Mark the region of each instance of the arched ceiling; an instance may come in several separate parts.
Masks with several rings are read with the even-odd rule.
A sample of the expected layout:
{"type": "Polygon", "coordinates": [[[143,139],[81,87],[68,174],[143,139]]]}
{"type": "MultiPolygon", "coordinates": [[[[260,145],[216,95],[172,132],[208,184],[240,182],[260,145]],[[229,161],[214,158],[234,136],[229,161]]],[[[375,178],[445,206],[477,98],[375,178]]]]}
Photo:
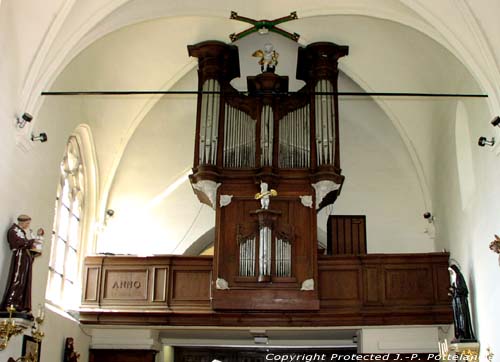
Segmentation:
{"type": "MultiPolygon", "coordinates": [[[[199,8],[199,4],[189,1],[182,7],[169,3],[170,16],[157,18],[164,14],[154,3],[139,11],[141,1],[131,1],[103,20],[86,36],[87,41],[121,24],[133,23],[151,16],[154,20],[142,21],[109,33],[95,41],[76,56],[53,85],[54,90],[111,89],[168,89],[195,66],[195,61],[187,56],[186,45],[210,39],[226,41],[229,34],[245,28],[246,24],[220,17],[222,12],[228,12],[224,2],[214,2],[209,9],[199,8]],[[199,12],[216,16],[188,16],[183,14],[194,12],[199,12]]],[[[306,11],[313,15],[283,25],[290,31],[298,32],[307,42],[330,41],[350,46],[350,55],[341,61],[340,68],[366,90],[424,92],[477,92],[479,88],[463,64],[440,44],[421,32],[402,24],[377,17],[353,15],[318,15],[329,10],[318,5],[315,11],[313,6],[306,11]]],[[[93,126],[99,160],[104,204],[113,181],[114,174],[127,143],[137,126],[155,103],[156,98],[84,98],[83,118],[93,126]]],[[[393,121],[408,149],[413,161],[427,205],[431,206],[429,186],[433,177],[432,155],[435,151],[432,144],[433,125],[439,118],[447,115],[451,100],[413,99],[376,99],[393,121]]],[[[290,6],[266,10],[261,6],[235,7],[241,13],[248,16],[274,18],[295,9],[290,6]]],[[[398,2],[391,2],[403,16],[414,18],[415,25],[422,20],[398,2]]],[[[361,8],[366,9],[366,2],[361,8]]]]}

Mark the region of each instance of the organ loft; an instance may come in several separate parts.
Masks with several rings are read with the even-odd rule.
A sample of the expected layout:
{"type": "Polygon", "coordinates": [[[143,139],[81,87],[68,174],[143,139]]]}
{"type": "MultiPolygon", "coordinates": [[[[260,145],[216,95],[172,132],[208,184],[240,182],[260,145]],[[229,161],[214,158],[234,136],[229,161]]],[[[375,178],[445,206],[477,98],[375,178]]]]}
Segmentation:
{"type": "Polygon", "coordinates": [[[271,45],[267,43],[261,54],[262,73],[247,79],[248,94],[239,93],[229,82],[240,75],[237,46],[211,41],[188,47],[189,55],[198,58],[198,98],[194,164],[191,183],[200,200],[216,210],[216,219],[213,304],[214,309],[317,310],[319,306],[318,291],[316,217],[316,210],[334,202],[340,192],[344,178],[341,174],[340,159],[338,101],[337,94],[338,60],[348,54],[348,47],[325,42],[311,44],[298,50],[297,78],[306,83],[298,92],[288,93],[289,78],[276,74],[271,45]],[[266,205],[253,197],[269,190],[277,190],[271,195],[265,195],[266,205]],[[265,64],[265,52],[270,53],[269,64],[265,64]]]}
{"type": "Polygon", "coordinates": [[[252,55],[259,57],[261,73],[246,77],[247,89],[244,93],[233,86],[235,79],[240,77],[239,47],[218,41],[205,41],[188,47],[188,54],[198,60],[198,79],[193,167],[190,182],[199,201],[215,209],[214,255],[157,255],[142,257],[127,255],[98,255],[85,257],[84,286],[80,316],[81,323],[105,325],[239,327],[317,327],[449,324],[452,320],[449,295],[448,253],[369,254],[364,215],[330,215],[327,225],[319,225],[328,235],[326,253],[318,251],[318,212],[340,198],[345,179],[341,167],[342,119],[339,115],[338,82],[338,65],[348,53],[348,47],[328,42],[317,42],[298,49],[295,77],[305,83],[299,91],[289,92],[289,77],[280,73],[279,50],[268,43],[252,55]]]}

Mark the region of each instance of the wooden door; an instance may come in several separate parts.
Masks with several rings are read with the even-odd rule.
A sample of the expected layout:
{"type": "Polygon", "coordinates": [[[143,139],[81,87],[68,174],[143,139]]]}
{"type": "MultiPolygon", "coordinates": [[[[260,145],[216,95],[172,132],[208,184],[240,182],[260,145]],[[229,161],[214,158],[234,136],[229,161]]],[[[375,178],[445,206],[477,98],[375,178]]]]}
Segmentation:
{"type": "Polygon", "coordinates": [[[330,215],[328,219],[327,228],[327,239],[328,237],[327,251],[328,255],[355,255],[366,254],[367,250],[366,241],[366,217],[363,215],[354,216],[350,215],[330,215]]]}

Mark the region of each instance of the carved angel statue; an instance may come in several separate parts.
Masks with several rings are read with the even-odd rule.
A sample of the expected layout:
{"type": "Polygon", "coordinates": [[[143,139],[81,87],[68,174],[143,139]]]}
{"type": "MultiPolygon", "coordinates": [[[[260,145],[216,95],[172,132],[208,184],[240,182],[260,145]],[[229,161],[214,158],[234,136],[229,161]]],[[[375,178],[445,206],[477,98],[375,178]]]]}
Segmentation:
{"type": "Polygon", "coordinates": [[[251,56],[257,57],[261,57],[258,63],[261,67],[261,72],[269,72],[274,73],[277,65],[278,61],[279,54],[274,50],[274,46],[270,43],[266,43],[264,46],[264,49],[255,51],[251,56]]]}
{"type": "Polygon", "coordinates": [[[273,189],[269,190],[268,189],[268,184],[265,182],[261,182],[261,191],[255,195],[255,199],[260,199],[262,209],[267,210],[269,207],[270,201],[270,197],[272,196],[276,196],[278,195],[277,191],[273,189]]]}

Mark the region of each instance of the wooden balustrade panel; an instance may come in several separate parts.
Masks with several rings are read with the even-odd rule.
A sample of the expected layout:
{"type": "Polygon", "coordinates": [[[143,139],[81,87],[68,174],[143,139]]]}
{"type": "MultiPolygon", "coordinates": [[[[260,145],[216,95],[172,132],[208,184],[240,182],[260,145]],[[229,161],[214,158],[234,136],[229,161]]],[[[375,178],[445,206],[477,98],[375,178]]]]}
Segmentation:
{"type": "Polygon", "coordinates": [[[120,310],[140,310],[145,309],[166,311],[172,309],[188,309],[197,308],[206,309],[210,307],[212,261],[211,257],[158,256],[152,257],[107,256],[95,256],[86,258],[84,273],[84,291],[82,301],[82,309],[94,308],[120,310]]]}
{"type": "Polygon", "coordinates": [[[319,296],[319,310],[309,309],[316,297],[310,292],[288,289],[261,291],[250,288],[231,290],[231,297],[224,299],[224,290],[219,290],[219,303],[223,310],[214,308],[213,292],[212,257],[157,256],[148,258],[116,256],[95,256],[86,258],[83,296],[80,316],[82,323],[144,325],[205,326],[320,326],[447,324],[453,322],[449,295],[448,253],[430,253],[426,254],[376,254],[357,256],[318,256],[318,275],[315,289],[319,296]],[[277,298],[283,298],[279,304],[283,306],[282,310],[276,309],[277,298]],[[245,310],[231,309],[232,305],[245,306],[245,310]]]}

